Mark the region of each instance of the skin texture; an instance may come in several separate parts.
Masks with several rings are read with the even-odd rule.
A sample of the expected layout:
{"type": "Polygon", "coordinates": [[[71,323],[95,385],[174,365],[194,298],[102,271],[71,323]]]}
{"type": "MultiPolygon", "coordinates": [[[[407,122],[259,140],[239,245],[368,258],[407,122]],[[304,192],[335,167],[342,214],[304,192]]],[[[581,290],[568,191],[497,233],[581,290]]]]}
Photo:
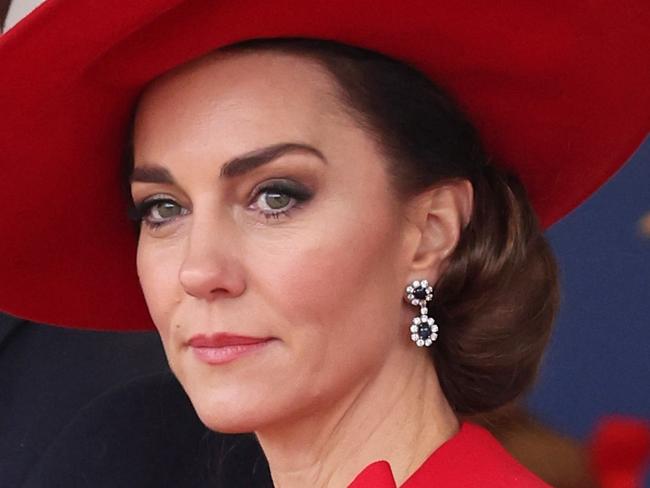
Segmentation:
{"type": "Polygon", "coordinates": [[[264,52],[232,55],[211,55],[176,69],[148,86],[138,108],[134,130],[134,168],[163,166],[175,180],[174,184],[132,182],[132,195],[136,205],[158,194],[173,202],[164,212],[149,211],[144,220],[167,219],[157,230],[142,224],[137,257],[138,272],[149,310],[161,336],[169,364],[183,386],[203,423],[221,432],[256,432],[269,461],[275,486],[344,486],[369,463],[382,458],[390,461],[398,483],[407,478],[433,450],[456,432],[459,426],[440,389],[429,353],[411,343],[408,328],[416,308],[403,301],[404,286],[416,278],[435,283],[471,212],[472,190],[466,181],[447,182],[404,202],[395,197],[388,182],[385,158],[370,138],[340,106],[335,83],[315,61],[286,54],[264,52]],[[186,343],[194,335],[218,332],[274,339],[263,348],[229,363],[211,366],[198,360],[186,343]],[[266,146],[285,142],[308,144],[322,153],[327,162],[306,151],[291,152],[245,174],[232,177],[219,176],[226,161],[266,146]],[[268,194],[259,194],[260,186],[277,179],[290,180],[308,189],[312,197],[295,205],[289,197],[288,214],[269,217],[268,194]]]}

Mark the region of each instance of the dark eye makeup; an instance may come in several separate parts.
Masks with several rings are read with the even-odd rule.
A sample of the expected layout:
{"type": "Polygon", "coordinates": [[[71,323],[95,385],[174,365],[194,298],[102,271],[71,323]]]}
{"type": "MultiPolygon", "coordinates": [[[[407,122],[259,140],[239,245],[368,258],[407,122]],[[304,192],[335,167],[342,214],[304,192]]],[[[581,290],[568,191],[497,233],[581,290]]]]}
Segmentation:
{"type": "MultiPolygon", "coordinates": [[[[246,209],[256,212],[267,219],[287,217],[292,210],[299,208],[313,197],[313,192],[302,184],[290,179],[277,178],[265,181],[254,189],[246,209]]],[[[190,212],[168,195],[164,194],[158,194],[133,203],[128,212],[129,219],[144,224],[150,229],[155,230],[179,217],[186,215],[190,212]]]]}

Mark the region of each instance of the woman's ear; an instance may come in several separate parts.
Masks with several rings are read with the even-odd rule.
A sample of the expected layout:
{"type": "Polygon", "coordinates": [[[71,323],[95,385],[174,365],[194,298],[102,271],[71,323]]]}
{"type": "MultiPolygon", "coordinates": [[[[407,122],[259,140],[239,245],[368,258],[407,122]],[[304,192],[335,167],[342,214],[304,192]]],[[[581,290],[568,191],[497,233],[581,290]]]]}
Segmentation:
{"type": "Polygon", "coordinates": [[[473,206],[473,188],[470,182],[464,179],[446,181],[429,189],[414,197],[409,206],[409,222],[418,228],[420,239],[411,261],[410,266],[413,279],[428,278],[430,282],[435,283],[445,267],[449,257],[458,243],[462,231],[469,221],[471,217],[473,206]]]}

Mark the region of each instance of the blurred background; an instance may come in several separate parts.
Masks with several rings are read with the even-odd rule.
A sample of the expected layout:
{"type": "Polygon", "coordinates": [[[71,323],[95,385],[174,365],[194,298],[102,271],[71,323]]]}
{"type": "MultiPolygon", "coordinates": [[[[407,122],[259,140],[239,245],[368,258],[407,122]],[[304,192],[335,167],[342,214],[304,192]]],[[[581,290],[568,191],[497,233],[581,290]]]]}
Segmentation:
{"type": "MultiPolygon", "coordinates": [[[[524,409],[541,425],[563,438],[575,440],[578,449],[592,441],[594,433],[604,419],[615,414],[627,416],[647,422],[650,418],[650,138],[648,138],[626,165],[594,195],[580,207],[548,230],[547,234],[559,260],[563,293],[562,306],[537,385],[525,401],[524,409]]],[[[153,334],[148,338],[138,335],[131,350],[145,361],[139,367],[133,358],[123,358],[129,369],[127,374],[164,368],[164,358],[152,349],[161,347],[153,334]]],[[[0,0],[0,18],[6,14],[5,31],[41,2],[36,0],[0,0]]],[[[102,339],[115,334],[82,336],[87,340],[99,341],[104,340],[123,351],[128,338],[102,339]]],[[[6,410],[19,399],[10,399],[0,389],[0,417],[6,414],[6,410]]],[[[0,330],[0,356],[4,353],[10,340],[16,341],[0,330]]],[[[650,475],[646,474],[641,485],[650,488],[650,475]]],[[[0,422],[0,438],[7,433],[6,427],[0,422]]],[[[103,378],[106,385],[119,380],[117,376],[111,379],[103,378]]],[[[0,472],[4,452],[0,452],[0,472]]],[[[16,370],[14,362],[14,374],[25,374],[16,370]]]]}
{"type": "Polygon", "coordinates": [[[528,399],[528,405],[540,418],[564,432],[582,438],[590,432],[599,418],[608,413],[622,413],[650,419],[650,138],[646,140],[634,156],[613,178],[579,208],[549,229],[547,235],[557,254],[561,272],[563,298],[559,316],[538,384],[528,399]]]}

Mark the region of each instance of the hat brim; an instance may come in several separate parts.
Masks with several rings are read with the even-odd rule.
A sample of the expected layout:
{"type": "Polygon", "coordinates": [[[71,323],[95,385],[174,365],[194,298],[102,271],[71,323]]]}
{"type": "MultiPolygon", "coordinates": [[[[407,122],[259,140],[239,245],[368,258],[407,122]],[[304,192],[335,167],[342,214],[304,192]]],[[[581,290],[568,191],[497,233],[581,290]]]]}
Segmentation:
{"type": "Polygon", "coordinates": [[[646,0],[574,2],[483,2],[463,1],[331,0],[313,3],[302,0],[231,1],[195,0],[117,0],[91,3],[84,0],[49,0],[0,38],[0,148],[3,157],[0,190],[4,203],[0,244],[0,310],[37,321],[83,328],[125,330],[153,328],[138,282],[135,264],[136,237],[126,217],[126,201],[121,192],[122,153],[133,104],[145,84],[171,68],[221,46],[249,38],[272,37],[307,37],[331,39],[379,51],[415,65],[455,96],[476,126],[495,162],[513,170],[521,177],[543,226],[551,225],[591,194],[623,164],[646,136],[650,123],[650,5],[646,0]]]}

